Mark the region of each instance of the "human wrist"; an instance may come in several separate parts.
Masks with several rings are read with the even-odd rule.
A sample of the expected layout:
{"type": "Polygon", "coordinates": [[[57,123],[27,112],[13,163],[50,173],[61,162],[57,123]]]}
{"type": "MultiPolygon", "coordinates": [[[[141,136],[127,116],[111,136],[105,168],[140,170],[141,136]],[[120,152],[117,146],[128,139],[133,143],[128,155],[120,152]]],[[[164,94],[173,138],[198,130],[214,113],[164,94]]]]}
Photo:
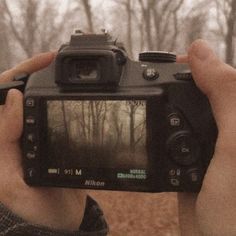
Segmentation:
{"type": "MultiPolygon", "coordinates": [[[[40,225],[34,224],[32,224],[28,222],[8,209],[5,205],[0,202],[0,235],[40,235],[61,236],[73,236],[78,234],[78,230],[77,231],[73,231],[59,230],[40,225]]],[[[79,229],[79,223],[78,225],[78,229],[79,229]]]]}
{"type": "Polygon", "coordinates": [[[178,193],[178,205],[179,221],[181,236],[188,236],[190,235],[195,236],[199,236],[200,234],[200,232],[197,219],[196,216],[196,206],[197,194],[195,193],[178,193]]]}
{"type": "MultiPolygon", "coordinates": [[[[59,230],[76,230],[81,222],[83,217],[86,201],[87,196],[86,191],[81,190],[54,188],[40,188],[42,187],[34,188],[30,187],[25,184],[19,186],[15,186],[18,193],[18,196],[16,196],[15,200],[8,201],[7,199],[1,199],[4,205],[13,212],[20,217],[30,224],[35,225],[41,225],[41,226],[59,230]]],[[[9,196],[13,191],[9,191],[9,196]]]]}
{"type": "Polygon", "coordinates": [[[236,139],[236,127],[234,132],[232,129],[232,131],[222,130],[224,131],[219,130],[217,139],[215,147],[215,151],[214,156],[216,158],[223,158],[225,159],[226,155],[229,159],[231,156],[236,163],[235,155],[236,151],[235,141],[236,139]]]}
{"type": "MultiPolygon", "coordinates": [[[[86,201],[86,207],[83,213],[83,217],[82,222],[78,222],[75,230],[71,229],[66,230],[62,230],[51,227],[48,227],[44,225],[38,224],[33,224],[19,216],[14,212],[8,209],[5,205],[0,202],[0,235],[23,235],[21,236],[30,235],[34,235],[57,236],[74,236],[78,235],[85,236],[104,236],[108,234],[109,229],[105,219],[102,211],[99,206],[97,202],[93,200],[90,196],[87,196],[86,201]]],[[[64,212],[64,219],[71,217],[68,212],[64,212]]],[[[36,215],[37,213],[35,210],[34,214],[36,215]]],[[[79,212],[79,209],[76,210],[79,212]]]]}

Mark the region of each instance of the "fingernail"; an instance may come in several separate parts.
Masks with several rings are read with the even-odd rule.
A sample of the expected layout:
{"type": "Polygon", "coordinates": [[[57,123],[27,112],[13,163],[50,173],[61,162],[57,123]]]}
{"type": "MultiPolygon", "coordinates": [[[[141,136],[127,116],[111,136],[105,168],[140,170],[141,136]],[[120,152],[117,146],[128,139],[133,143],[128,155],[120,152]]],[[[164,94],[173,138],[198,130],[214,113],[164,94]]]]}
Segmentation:
{"type": "Polygon", "coordinates": [[[16,89],[10,89],[7,94],[6,101],[5,105],[6,105],[7,108],[11,108],[15,103],[16,102],[15,100],[16,92],[18,92],[14,90],[16,89]]]}
{"type": "Polygon", "coordinates": [[[14,103],[14,96],[12,92],[12,90],[9,90],[7,94],[6,101],[6,106],[9,107],[13,105],[14,103]]]}
{"type": "Polygon", "coordinates": [[[212,54],[212,50],[207,42],[203,40],[198,40],[194,43],[193,43],[189,50],[190,50],[191,55],[192,54],[200,60],[204,61],[205,60],[212,54]]]}

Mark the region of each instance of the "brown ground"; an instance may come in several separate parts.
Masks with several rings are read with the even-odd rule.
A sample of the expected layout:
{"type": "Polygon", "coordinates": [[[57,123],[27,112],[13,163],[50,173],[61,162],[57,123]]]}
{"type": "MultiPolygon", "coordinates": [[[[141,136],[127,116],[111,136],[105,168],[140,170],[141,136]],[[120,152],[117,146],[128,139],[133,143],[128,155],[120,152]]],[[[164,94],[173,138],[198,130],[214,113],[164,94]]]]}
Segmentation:
{"type": "Polygon", "coordinates": [[[178,225],[176,193],[163,193],[159,194],[147,193],[115,192],[111,191],[90,191],[90,195],[98,201],[103,210],[110,227],[110,232],[109,236],[180,236],[178,225]]]}

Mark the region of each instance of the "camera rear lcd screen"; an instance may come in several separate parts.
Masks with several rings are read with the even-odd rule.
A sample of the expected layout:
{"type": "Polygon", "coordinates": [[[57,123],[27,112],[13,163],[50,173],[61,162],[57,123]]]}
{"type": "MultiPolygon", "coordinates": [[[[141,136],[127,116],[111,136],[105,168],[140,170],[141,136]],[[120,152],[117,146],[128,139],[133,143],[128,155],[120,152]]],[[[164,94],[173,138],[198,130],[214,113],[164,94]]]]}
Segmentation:
{"type": "Polygon", "coordinates": [[[78,166],[82,167],[107,168],[147,168],[146,137],[146,101],[142,100],[89,100],[68,100],[64,101],[52,100],[47,102],[47,123],[48,127],[47,142],[47,149],[49,160],[48,165],[62,167],[78,166]]]}

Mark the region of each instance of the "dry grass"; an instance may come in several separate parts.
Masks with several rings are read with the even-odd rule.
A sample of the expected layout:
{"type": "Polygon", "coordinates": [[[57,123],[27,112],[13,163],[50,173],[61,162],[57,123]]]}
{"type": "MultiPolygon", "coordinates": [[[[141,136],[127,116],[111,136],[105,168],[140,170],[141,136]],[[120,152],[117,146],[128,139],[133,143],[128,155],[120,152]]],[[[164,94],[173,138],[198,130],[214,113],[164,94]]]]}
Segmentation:
{"type": "Polygon", "coordinates": [[[118,192],[108,191],[90,191],[90,195],[98,201],[103,210],[110,227],[110,232],[109,236],[172,236],[180,236],[178,223],[177,204],[176,194],[172,193],[162,193],[160,194],[144,193],[118,192]]]}

